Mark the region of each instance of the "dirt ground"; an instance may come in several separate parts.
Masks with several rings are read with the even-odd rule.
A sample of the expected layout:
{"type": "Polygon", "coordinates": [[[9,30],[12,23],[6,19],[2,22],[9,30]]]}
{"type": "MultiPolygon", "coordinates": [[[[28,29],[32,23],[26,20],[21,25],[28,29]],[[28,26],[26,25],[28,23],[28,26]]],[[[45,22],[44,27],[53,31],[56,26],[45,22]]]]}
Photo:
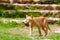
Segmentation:
{"type": "Polygon", "coordinates": [[[60,25],[53,24],[55,25],[50,25],[51,30],[56,33],[60,33],[60,25]]]}
{"type": "MultiPolygon", "coordinates": [[[[24,35],[26,35],[24,36],[29,35],[29,27],[25,27],[21,28],[15,27],[16,28],[12,28],[8,30],[10,32],[8,33],[15,34],[19,34],[24,35]]],[[[54,25],[56,24],[53,25],[49,25],[50,29],[51,27],[52,32],[56,33],[60,33],[60,26],[58,25],[54,25]]],[[[33,31],[33,35],[39,35],[37,28],[34,28],[33,31]]]]}

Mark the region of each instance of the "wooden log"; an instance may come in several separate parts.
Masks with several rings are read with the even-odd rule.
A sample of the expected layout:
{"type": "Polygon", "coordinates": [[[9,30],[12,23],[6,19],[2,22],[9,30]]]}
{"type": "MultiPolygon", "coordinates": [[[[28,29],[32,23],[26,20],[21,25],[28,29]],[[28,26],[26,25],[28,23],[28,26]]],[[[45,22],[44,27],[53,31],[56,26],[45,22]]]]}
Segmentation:
{"type": "MultiPolygon", "coordinates": [[[[35,6],[50,6],[55,7],[56,6],[60,6],[60,5],[52,4],[20,4],[16,3],[18,4],[10,4],[12,5],[22,6],[20,5],[25,6],[30,6],[28,5],[35,6]]],[[[10,5],[6,3],[0,3],[1,4],[2,4],[5,5],[3,4],[10,5]]]]}
{"type": "Polygon", "coordinates": [[[55,10],[56,8],[56,10],[60,10],[60,6],[56,6],[55,10]]]}
{"type": "Polygon", "coordinates": [[[44,7],[44,10],[54,10],[54,8],[53,7],[49,5],[49,6],[44,7]]]}
{"type": "Polygon", "coordinates": [[[0,0],[0,3],[10,3],[10,0],[0,0]]]}

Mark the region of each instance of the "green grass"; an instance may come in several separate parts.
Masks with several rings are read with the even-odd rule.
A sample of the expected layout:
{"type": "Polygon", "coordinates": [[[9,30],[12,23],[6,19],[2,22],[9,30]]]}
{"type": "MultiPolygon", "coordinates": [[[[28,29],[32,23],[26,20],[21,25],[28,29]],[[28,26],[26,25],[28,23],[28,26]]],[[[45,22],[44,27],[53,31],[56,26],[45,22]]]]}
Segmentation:
{"type": "Polygon", "coordinates": [[[36,36],[35,39],[37,40],[41,40],[39,39],[43,40],[47,39],[52,40],[60,40],[60,34],[56,33],[53,33],[47,36],[40,36],[42,37],[36,36]]]}
{"type": "Polygon", "coordinates": [[[9,29],[17,27],[19,28],[19,25],[21,28],[21,24],[16,24],[15,22],[11,23],[3,24],[5,23],[0,22],[0,40],[31,40],[31,38],[29,38],[23,35],[17,34],[10,34],[8,31],[9,29]]]}
{"type": "MultiPolygon", "coordinates": [[[[11,31],[16,30],[11,28],[20,28],[24,25],[20,24],[16,24],[15,22],[10,22],[12,23],[9,22],[5,24],[1,22],[0,23],[0,40],[43,40],[47,39],[52,40],[60,40],[60,34],[59,33],[55,33],[51,32],[46,36],[33,35],[33,37],[32,38],[27,36],[27,33],[26,35],[22,34],[23,35],[19,34],[13,34],[9,32],[9,29],[11,29],[13,30],[11,31]]],[[[20,31],[18,29],[15,31],[20,31]]]]}
{"type": "Polygon", "coordinates": [[[60,25],[60,20],[55,23],[59,25],[60,25]]]}
{"type": "Polygon", "coordinates": [[[15,34],[15,35],[7,33],[3,33],[1,34],[0,35],[0,40],[32,40],[30,38],[26,37],[22,36],[24,35],[15,34]]]}

